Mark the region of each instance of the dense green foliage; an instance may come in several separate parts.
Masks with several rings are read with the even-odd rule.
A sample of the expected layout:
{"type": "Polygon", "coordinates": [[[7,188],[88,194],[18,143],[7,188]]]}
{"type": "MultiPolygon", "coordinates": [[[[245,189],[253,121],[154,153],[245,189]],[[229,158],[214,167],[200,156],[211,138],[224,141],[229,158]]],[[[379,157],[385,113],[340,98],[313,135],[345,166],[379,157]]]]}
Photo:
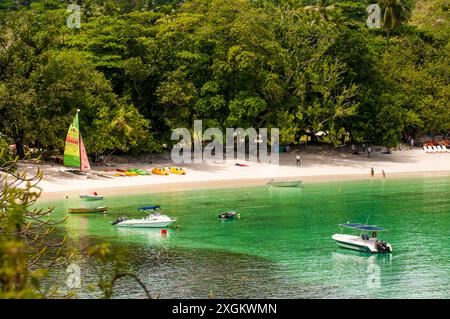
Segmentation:
{"type": "Polygon", "coordinates": [[[0,152],[0,298],[35,298],[54,297],[58,294],[55,289],[45,289],[41,286],[42,280],[48,273],[49,269],[66,264],[72,255],[70,251],[63,252],[61,249],[66,239],[56,240],[51,237],[55,226],[65,220],[51,220],[50,216],[52,209],[42,210],[31,208],[40,196],[40,189],[37,185],[43,176],[40,171],[33,175],[27,175],[25,171],[20,172],[16,170],[17,159],[11,160],[6,153],[0,152]]]}
{"type": "Polygon", "coordinates": [[[203,119],[205,127],[280,127],[282,143],[296,143],[305,130],[330,132],[325,141],[338,145],[352,141],[394,146],[405,136],[431,131],[446,133],[450,128],[449,93],[449,1],[381,0],[383,29],[370,29],[365,26],[367,5],[373,1],[279,0],[229,0],[147,1],[88,0],[78,1],[82,6],[81,29],[70,29],[65,25],[67,1],[46,0],[3,11],[0,22],[0,132],[17,144],[19,153],[24,145],[61,150],[67,128],[77,108],[81,108],[81,128],[89,151],[98,154],[114,151],[153,151],[169,141],[171,130],[178,127],[191,127],[194,119],[203,119]]]}
{"type": "MultiPolygon", "coordinates": [[[[45,278],[50,274],[63,270],[76,255],[77,251],[71,251],[66,244],[66,238],[58,239],[52,235],[56,226],[65,222],[66,218],[59,220],[51,217],[52,209],[41,210],[33,208],[41,193],[38,185],[42,177],[40,170],[34,175],[27,175],[26,170],[17,171],[17,159],[11,159],[7,153],[3,152],[3,142],[0,137],[0,193],[0,299],[60,298],[74,296],[77,288],[68,275],[66,282],[58,282],[58,286],[43,284],[45,278]]],[[[142,287],[148,298],[152,298],[149,291],[139,278],[130,268],[122,251],[112,248],[108,243],[89,248],[88,254],[99,262],[100,267],[98,288],[105,298],[112,298],[115,282],[123,278],[131,279],[142,287]]],[[[67,267],[65,273],[71,273],[67,267]]]]}

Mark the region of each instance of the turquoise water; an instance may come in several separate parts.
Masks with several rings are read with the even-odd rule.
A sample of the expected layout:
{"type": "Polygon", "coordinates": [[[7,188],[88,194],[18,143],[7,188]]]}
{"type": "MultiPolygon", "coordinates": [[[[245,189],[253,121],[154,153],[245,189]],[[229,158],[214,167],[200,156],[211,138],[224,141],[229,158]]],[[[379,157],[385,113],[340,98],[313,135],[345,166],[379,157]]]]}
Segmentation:
{"type": "MultiPolygon", "coordinates": [[[[98,268],[93,260],[87,257],[87,248],[97,243],[108,242],[125,250],[131,267],[153,292],[159,292],[162,298],[208,298],[211,291],[219,298],[450,298],[450,177],[397,179],[305,184],[303,188],[249,188],[209,190],[138,195],[108,198],[102,203],[110,207],[107,215],[72,215],[57,231],[68,236],[69,245],[80,251],[75,261],[80,265],[82,284],[77,297],[85,298],[97,295],[86,287],[98,277],[98,268]],[[339,230],[337,224],[349,221],[365,223],[368,219],[370,224],[376,224],[390,230],[378,236],[392,244],[394,254],[374,255],[338,248],[330,237],[339,230]],[[158,230],[112,228],[110,221],[120,216],[137,217],[136,207],[158,203],[166,214],[179,220],[180,229],[170,229],[165,237],[158,230]],[[242,214],[239,221],[219,221],[217,216],[220,212],[234,210],[242,214]]],[[[118,281],[114,297],[140,298],[144,295],[132,281],[118,281]]],[[[55,216],[65,216],[67,208],[81,204],[76,197],[56,202],[43,203],[42,206],[55,206],[55,216]]],[[[62,273],[51,280],[64,283],[66,274],[62,273]]]]}

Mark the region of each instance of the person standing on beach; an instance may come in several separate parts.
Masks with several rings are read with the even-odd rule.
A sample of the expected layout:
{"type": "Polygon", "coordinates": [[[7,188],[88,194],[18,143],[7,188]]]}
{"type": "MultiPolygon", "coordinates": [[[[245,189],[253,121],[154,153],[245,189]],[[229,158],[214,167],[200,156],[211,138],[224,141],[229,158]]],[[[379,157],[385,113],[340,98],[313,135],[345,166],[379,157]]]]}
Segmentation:
{"type": "Polygon", "coordinates": [[[384,170],[382,170],[383,179],[384,178],[386,178],[386,175],[384,170]]]}
{"type": "Polygon", "coordinates": [[[372,157],[371,156],[371,148],[369,145],[368,150],[368,158],[372,157]]]}
{"type": "Polygon", "coordinates": [[[300,157],[300,156],[297,152],[296,158],[296,162],[297,166],[301,166],[300,157]]]}
{"type": "Polygon", "coordinates": [[[371,177],[374,177],[374,168],[371,168],[371,177]]]}

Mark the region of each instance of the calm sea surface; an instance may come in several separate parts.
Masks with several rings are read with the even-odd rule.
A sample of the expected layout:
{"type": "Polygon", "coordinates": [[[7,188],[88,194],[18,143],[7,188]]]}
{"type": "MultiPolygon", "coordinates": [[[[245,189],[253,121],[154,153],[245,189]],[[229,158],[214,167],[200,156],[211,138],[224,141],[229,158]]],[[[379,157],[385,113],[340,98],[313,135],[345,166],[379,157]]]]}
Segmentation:
{"type": "MultiPolygon", "coordinates": [[[[81,287],[76,294],[80,298],[99,297],[98,290],[87,289],[90,284],[95,284],[99,274],[97,263],[86,255],[88,248],[98,243],[107,242],[124,251],[131,268],[138,274],[151,291],[160,293],[161,298],[208,298],[211,292],[218,298],[446,298],[450,298],[450,177],[433,178],[395,179],[305,184],[302,188],[269,188],[265,187],[194,191],[112,197],[94,204],[110,206],[108,215],[73,215],[57,230],[59,234],[68,236],[68,246],[79,251],[75,261],[81,268],[81,287]],[[349,221],[365,223],[368,219],[370,223],[387,228],[388,232],[378,234],[380,238],[386,240],[393,246],[393,253],[388,255],[374,255],[338,248],[330,236],[340,231],[336,224],[349,221]],[[122,229],[111,226],[110,222],[119,216],[138,217],[137,206],[160,204],[164,213],[177,219],[180,226],[178,230],[170,229],[165,237],[160,230],[142,229],[122,229]],[[218,221],[217,214],[232,210],[241,213],[240,221],[218,221]]],[[[114,298],[143,298],[143,293],[135,283],[128,280],[121,280],[117,283],[114,298]]],[[[67,216],[67,208],[80,206],[79,198],[70,198],[55,202],[41,202],[40,207],[54,206],[55,216],[67,216]]],[[[61,270],[49,279],[64,288],[68,274],[61,270]]]]}

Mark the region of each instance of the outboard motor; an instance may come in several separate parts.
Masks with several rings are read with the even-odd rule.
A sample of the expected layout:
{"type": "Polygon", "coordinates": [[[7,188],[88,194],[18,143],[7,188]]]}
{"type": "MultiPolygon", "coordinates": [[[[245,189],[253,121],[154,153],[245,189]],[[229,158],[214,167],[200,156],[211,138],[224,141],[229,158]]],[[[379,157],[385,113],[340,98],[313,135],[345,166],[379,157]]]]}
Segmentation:
{"type": "Polygon", "coordinates": [[[127,220],[129,218],[125,217],[120,217],[118,218],[112,222],[111,221],[111,225],[114,225],[112,226],[119,224],[119,223],[127,220]]]}
{"type": "Polygon", "coordinates": [[[392,251],[391,245],[383,241],[376,241],[375,246],[378,252],[381,253],[388,253],[392,251]]]}

